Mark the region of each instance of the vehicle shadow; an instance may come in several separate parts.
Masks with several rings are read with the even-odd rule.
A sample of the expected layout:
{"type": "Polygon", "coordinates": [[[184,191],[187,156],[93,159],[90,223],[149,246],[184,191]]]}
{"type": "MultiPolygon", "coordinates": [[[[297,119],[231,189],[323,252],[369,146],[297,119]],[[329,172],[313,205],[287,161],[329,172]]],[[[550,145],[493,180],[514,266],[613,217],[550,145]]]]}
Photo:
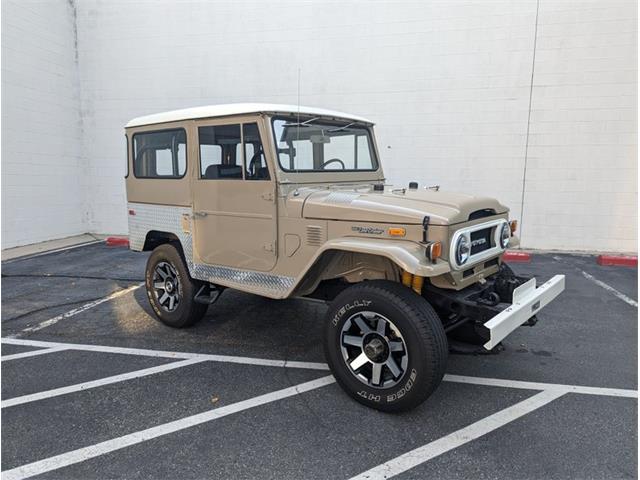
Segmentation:
{"type": "Polygon", "coordinates": [[[149,303],[144,286],[133,293],[135,301],[146,317],[144,321],[155,324],[154,332],[161,337],[163,341],[176,341],[190,343],[199,346],[206,344],[210,346],[211,352],[240,355],[264,355],[269,357],[292,358],[299,360],[323,361],[322,346],[322,326],[326,309],[324,304],[298,299],[275,300],[226,288],[215,304],[209,306],[205,317],[193,326],[183,329],[176,329],[162,324],[156,317],[149,303]],[[222,348],[224,352],[215,350],[222,348]]]}

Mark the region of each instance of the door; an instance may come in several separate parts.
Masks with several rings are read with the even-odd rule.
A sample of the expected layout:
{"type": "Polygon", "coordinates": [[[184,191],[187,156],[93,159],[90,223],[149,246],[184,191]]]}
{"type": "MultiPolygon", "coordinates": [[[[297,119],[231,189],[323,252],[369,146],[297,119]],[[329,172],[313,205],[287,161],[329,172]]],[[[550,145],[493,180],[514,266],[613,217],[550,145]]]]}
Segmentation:
{"type": "Polygon", "coordinates": [[[221,265],[248,270],[267,271],[274,267],[277,257],[276,241],[277,237],[275,189],[275,178],[267,164],[258,121],[231,123],[211,121],[197,122],[197,129],[199,160],[197,176],[193,179],[194,238],[195,262],[211,265],[221,265]]]}

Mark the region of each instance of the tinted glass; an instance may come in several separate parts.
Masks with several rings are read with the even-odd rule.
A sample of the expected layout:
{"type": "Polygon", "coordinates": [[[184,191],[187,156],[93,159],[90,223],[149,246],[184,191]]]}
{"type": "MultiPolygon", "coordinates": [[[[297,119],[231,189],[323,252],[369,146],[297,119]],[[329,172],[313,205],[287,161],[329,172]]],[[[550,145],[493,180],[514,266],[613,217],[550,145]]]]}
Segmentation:
{"type": "Polygon", "coordinates": [[[134,149],[134,175],[139,178],[181,178],[186,173],[186,132],[182,129],[138,133],[133,136],[134,149]]]}
{"type": "Polygon", "coordinates": [[[256,123],[243,124],[243,131],[246,175],[246,179],[251,180],[269,180],[270,176],[264,154],[263,145],[260,136],[258,126],[256,123]]]}
{"type": "Polygon", "coordinates": [[[234,125],[205,126],[198,128],[200,156],[200,176],[204,179],[243,179],[242,164],[240,127],[239,123],[234,125]]]}

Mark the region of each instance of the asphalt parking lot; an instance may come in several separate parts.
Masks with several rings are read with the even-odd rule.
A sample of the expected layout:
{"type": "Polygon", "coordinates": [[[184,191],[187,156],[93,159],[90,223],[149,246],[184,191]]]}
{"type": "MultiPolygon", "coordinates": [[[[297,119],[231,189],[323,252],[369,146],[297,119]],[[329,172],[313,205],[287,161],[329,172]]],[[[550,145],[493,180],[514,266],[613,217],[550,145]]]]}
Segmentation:
{"type": "Polygon", "coordinates": [[[320,334],[325,305],[298,299],[279,301],[227,290],[201,323],[190,329],[173,330],[155,321],[141,284],[147,255],[96,244],[44,255],[2,263],[2,478],[332,478],[476,478],[635,478],[637,470],[637,268],[598,266],[592,256],[536,254],[531,264],[513,264],[516,273],[536,275],[541,282],[560,272],[566,274],[566,291],[544,311],[536,327],[521,327],[504,341],[504,351],[496,355],[450,355],[447,380],[427,402],[407,414],[386,414],[365,408],[348,398],[331,378],[324,363],[320,334]]]}

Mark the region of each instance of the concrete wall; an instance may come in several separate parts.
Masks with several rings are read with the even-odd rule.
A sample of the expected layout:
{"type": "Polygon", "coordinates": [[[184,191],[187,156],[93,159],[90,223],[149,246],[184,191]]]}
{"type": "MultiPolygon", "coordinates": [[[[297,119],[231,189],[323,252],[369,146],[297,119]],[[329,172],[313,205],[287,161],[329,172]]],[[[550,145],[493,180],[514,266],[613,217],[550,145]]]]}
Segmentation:
{"type": "Polygon", "coordinates": [[[87,229],[96,232],[126,233],[123,124],[132,117],[164,110],[206,104],[252,101],[297,103],[297,69],[301,69],[301,103],[357,113],[375,119],[385,170],[391,183],[404,184],[413,179],[424,185],[440,184],[442,188],[498,197],[512,208],[512,218],[521,219],[524,247],[636,251],[637,9],[634,1],[575,1],[550,0],[406,2],[304,2],[296,1],[254,2],[80,0],[77,4],[78,52],[85,169],[87,229]]]}
{"type": "Polygon", "coordinates": [[[64,0],[3,0],[1,29],[2,51],[2,249],[86,232],[88,227],[84,217],[86,209],[83,192],[83,165],[81,161],[81,133],[78,72],[75,50],[75,23],[73,6],[64,0]]]}

